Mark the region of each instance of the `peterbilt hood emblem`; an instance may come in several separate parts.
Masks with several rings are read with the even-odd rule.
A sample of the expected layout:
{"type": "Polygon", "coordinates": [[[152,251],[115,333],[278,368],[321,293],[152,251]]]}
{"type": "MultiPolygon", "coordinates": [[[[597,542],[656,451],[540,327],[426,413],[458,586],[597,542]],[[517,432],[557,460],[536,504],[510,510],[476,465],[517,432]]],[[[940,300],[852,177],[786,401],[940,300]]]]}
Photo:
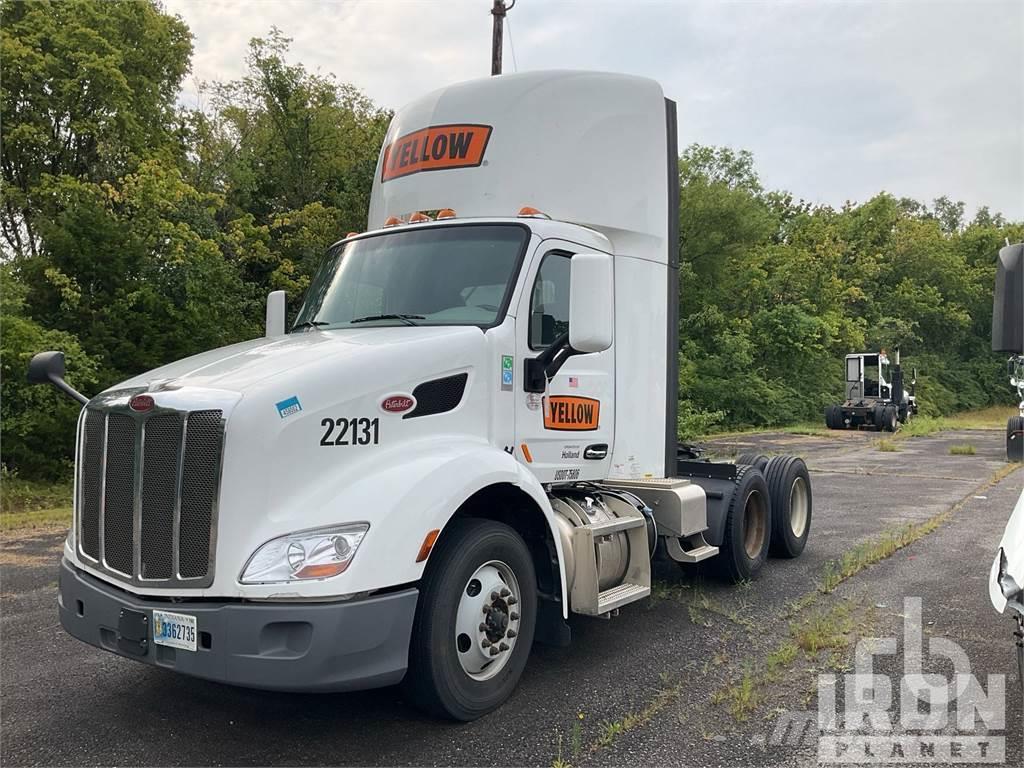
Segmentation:
{"type": "Polygon", "coordinates": [[[406,412],[414,408],[416,404],[416,400],[413,396],[405,394],[391,394],[381,400],[380,407],[383,412],[391,414],[397,414],[406,412]]]}
{"type": "Polygon", "coordinates": [[[128,404],[130,409],[137,412],[148,412],[155,406],[154,398],[147,394],[138,394],[131,398],[128,404]]]}

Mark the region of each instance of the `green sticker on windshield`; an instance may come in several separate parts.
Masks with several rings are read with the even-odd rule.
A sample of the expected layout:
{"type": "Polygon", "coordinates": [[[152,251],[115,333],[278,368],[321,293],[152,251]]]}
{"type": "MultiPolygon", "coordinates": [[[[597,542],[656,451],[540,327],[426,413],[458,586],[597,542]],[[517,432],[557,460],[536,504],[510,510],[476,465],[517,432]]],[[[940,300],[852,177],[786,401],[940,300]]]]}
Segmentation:
{"type": "Polygon", "coordinates": [[[502,391],[513,391],[513,357],[510,355],[502,355],[501,388],[502,391]]]}

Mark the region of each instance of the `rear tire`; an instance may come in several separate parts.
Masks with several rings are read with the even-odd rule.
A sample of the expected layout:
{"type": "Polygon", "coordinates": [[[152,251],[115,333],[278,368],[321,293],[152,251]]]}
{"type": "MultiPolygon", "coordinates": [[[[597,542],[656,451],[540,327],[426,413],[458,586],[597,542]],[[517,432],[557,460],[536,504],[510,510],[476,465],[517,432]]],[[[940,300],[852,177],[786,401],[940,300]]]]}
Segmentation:
{"type": "Polygon", "coordinates": [[[813,503],[809,474],[804,460],[795,456],[779,456],[771,459],[764,470],[772,512],[771,554],[781,557],[794,558],[800,555],[806,546],[811,525],[813,503]]]}
{"type": "Polygon", "coordinates": [[[1014,462],[1021,462],[1024,458],[1024,418],[1018,416],[1009,418],[1006,428],[1006,451],[1007,461],[1014,462]]]}
{"type": "Polygon", "coordinates": [[[896,431],[898,423],[898,412],[895,406],[890,405],[884,407],[883,414],[883,427],[885,431],[892,432],[896,431]]]}
{"type": "Polygon", "coordinates": [[[762,454],[750,453],[743,453],[738,455],[735,461],[736,465],[746,465],[755,467],[763,472],[765,467],[769,461],[768,457],[762,454]]]}
{"type": "Polygon", "coordinates": [[[450,522],[430,556],[423,580],[409,649],[409,668],[402,685],[408,698],[418,707],[434,715],[462,721],[474,720],[497,708],[512,694],[527,662],[534,636],[538,598],[534,565],[527,546],[517,532],[504,524],[482,519],[456,519],[450,522]],[[502,643],[509,648],[492,657],[489,651],[502,643]]]}
{"type": "Polygon", "coordinates": [[[734,491],[729,503],[720,554],[717,559],[719,570],[726,579],[736,582],[753,579],[766,560],[771,538],[771,509],[768,492],[768,487],[762,474],[756,467],[740,466],[736,474],[734,491]]]}
{"type": "Polygon", "coordinates": [[[886,419],[885,406],[881,405],[877,405],[873,407],[872,418],[872,422],[876,431],[883,431],[886,423],[886,419]]]}

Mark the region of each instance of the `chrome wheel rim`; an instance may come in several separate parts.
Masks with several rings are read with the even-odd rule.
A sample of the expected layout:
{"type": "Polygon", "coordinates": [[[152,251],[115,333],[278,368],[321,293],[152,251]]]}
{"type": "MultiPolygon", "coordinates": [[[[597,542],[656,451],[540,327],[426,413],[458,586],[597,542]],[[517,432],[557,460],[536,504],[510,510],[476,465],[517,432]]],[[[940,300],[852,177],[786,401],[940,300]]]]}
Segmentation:
{"type": "Polygon", "coordinates": [[[790,495],[790,517],[789,522],[793,535],[797,538],[803,537],[806,528],[808,519],[809,499],[807,485],[803,477],[797,477],[792,485],[790,495]]]}
{"type": "Polygon", "coordinates": [[[520,627],[521,594],[518,582],[512,569],[503,561],[491,560],[478,567],[463,587],[458,607],[453,640],[459,662],[464,672],[472,679],[481,681],[491,679],[506,666],[517,641],[520,627]]]}

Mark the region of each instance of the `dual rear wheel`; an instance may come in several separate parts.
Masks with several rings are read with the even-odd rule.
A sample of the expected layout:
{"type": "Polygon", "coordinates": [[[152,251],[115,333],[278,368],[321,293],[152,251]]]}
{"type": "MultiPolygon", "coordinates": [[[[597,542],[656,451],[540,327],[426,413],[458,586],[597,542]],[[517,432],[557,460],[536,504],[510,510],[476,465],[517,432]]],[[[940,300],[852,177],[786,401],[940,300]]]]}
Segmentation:
{"type": "MultiPolygon", "coordinates": [[[[724,576],[734,581],[743,581],[753,578],[764,564],[769,554],[790,558],[798,556],[806,545],[811,523],[812,505],[811,487],[805,461],[795,456],[779,456],[766,460],[761,470],[756,464],[741,463],[742,455],[737,462],[739,467],[735,479],[735,489],[727,513],[723,538],[718,564],[724,576]]],[[[747,455],[748,460],[762,457],[747,455]]]]}

